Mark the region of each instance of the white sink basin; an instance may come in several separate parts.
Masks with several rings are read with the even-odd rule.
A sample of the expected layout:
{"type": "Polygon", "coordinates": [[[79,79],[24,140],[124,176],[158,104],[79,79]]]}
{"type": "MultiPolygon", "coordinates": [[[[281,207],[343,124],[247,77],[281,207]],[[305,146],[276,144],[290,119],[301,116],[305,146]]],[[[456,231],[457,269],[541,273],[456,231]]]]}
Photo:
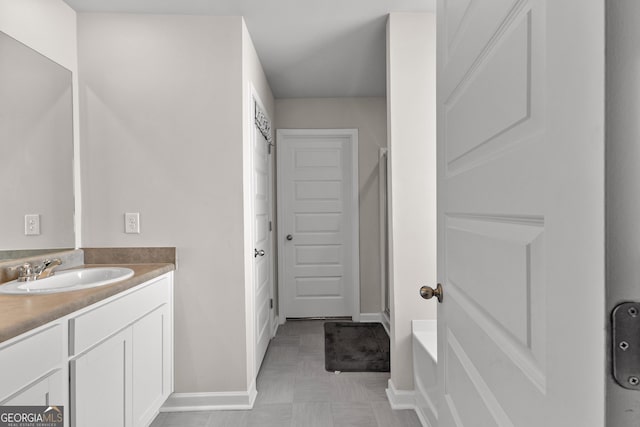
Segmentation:
{"type": "Polygon", "coordinates": [[[33,281],[23,282],[12,281],[0,286],[0,293],[5,294],[42,294],[64,292],[103,286],[130,278],[134,275],[133,269],[117,267],[95,267],[56,272],[55,275],[42,279],[33,281]]]}

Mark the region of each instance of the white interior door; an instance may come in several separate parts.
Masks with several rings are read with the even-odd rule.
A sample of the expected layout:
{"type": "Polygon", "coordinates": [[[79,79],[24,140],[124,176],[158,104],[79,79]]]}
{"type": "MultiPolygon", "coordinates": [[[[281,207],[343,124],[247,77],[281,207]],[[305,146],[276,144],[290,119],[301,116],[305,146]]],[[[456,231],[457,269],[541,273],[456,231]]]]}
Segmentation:
{"type": "Polygon", "coordinates": [[[288,317],[315,317],[348,316],[359,318],[358,224],[357,130],[279,130],[277,139],[279,264],[279,280],[280,316],[282,321],[288,317]]]}
{"type": "Polygon", "coordinates": [[[438,364],[441,399],[438,418],[440,427],[461,426],[604,426],[604,312],[604,1],[556,0],[439,0],[437,12],[438,144],[439,278],[444,288],[444,301],[438,312],[438,364]]]}
{"type": "Polygon", "coordinates": [[[254,200],[253,204],[254,214],[254,280],[256,339],[256,372],[258,371],[263,359],[271,337],[272,297],[272,274],[271,270],[273,257],[271,251],[271,195],[270,156],[269,143],[254,125],[253,150],[253,176],[254,200]]]}

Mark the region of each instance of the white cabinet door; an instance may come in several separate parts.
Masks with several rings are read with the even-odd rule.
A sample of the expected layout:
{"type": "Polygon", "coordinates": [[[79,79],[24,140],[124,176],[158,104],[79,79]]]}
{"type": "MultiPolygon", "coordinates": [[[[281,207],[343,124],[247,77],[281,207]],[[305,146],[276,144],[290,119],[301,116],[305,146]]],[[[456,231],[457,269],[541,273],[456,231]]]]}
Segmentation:
{"type": "Polygon", "coordinates": [[[167,351],[170,351],[169,342],[170,328],[168,306],[164,305],[141,319],[132,326],[133,345],[132,350],[132,373],[133,389],[132,400],[133,426],[146,426],[152,421],[160,407],[170,392],[170,377],[166,366],[170,359],[167,356],[167,351]]]}
{"type": "Polygon", "coordinates": [[[132,390],[132,377],[131,372],[132,360],[132,328],[127,328],[103,342],[85,354],[75,360],[71,361],[71,383],[72,427],[128,427],[132,426],[131,408],[129,403],[132,390]]]}
{"type": "Polygon", "coordinates": [[[70,341],[74,350],[83,352],[70,364],[71,376],[71,417],[73,427],[124,427],[149,425],[166,399],[173,390],[173,350],[172,279],[168,276],[156,280],[149,285],[74,317],[71,322],[73,326],[70,341]]]}

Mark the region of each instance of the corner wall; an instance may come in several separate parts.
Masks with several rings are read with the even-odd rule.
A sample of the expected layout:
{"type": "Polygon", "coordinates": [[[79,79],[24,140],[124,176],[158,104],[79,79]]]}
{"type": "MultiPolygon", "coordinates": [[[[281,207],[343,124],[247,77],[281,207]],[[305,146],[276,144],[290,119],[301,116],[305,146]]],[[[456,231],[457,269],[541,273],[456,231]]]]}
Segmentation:
{"type": "Polygon", "coordinates": [[[436,248],[437,232],[436,209],[436,139],[435,14],[391,13],[387,23],[387,95],[389,151],[389,244],[391,324],[391,369],[390,390],[402,393],[413,390],[412,346],[411,319],[437,319],[437,300],[423,300],[418,293],[421,285],[435,286],[437,281],[436,270],[436,248]]]}
{"type": "Polygon", "coordinates": [[[82,245],[87,246],[176,246],[179,258],[175,279],[175,383],[176,393],[204,393],[210,396],[227,393],[246,394],[248,382],[247,361],[248,345],[245,305],[246,296],[243,179],[243,123],[242,18],[236,17],[80,13],[78,17],[80,91],[83,114],[81,124],[83,141],[82,174],[84,219],[82,245]],[[124,234],[124,212],[140,212],[141,234],[124,234]]]}

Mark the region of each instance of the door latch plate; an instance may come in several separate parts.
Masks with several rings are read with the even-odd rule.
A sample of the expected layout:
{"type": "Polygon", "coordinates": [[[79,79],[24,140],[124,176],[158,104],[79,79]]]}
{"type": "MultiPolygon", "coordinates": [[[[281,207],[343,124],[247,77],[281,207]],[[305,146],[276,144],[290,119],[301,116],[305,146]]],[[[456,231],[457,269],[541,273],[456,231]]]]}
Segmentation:
{"type": "Polygon", "coordinates": [[[627,389],[636,390],[640,390],[640,303],[630,302],[624,302],[615,307],[612,313],[612,347],[613,375],[618,384],[627,389]]]}

